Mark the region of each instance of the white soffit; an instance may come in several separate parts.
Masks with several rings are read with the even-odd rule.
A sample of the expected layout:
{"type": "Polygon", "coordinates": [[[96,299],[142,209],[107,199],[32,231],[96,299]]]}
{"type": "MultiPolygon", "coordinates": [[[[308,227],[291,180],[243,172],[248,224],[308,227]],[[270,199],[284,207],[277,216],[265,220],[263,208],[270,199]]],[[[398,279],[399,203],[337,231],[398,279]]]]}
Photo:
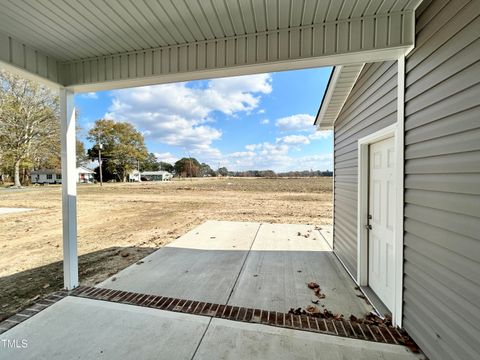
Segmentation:
{"type": "Polygon", "coordinates": [[[282,70],[349,63],[354,59],[375,57],[379,61],[395,58],[414,45],[414,11],[420,0],[148,0],[0,0],[0,62],[64,86],[70,86],[76,90],[89,91],[88,86],[94,85],[101,89],[103,84],[110,83],[111,88],[161,82],[181,81],[190,79],[282,70]]]}
{"type": "Polygon", "coordinates": [[[314,124],[316,125],[319,130],[325,130],[332,129],[333,125],[344,105],[360,73],[363,68],[364,64],[336,66],[333,70],[319,110],[314,124]]]}

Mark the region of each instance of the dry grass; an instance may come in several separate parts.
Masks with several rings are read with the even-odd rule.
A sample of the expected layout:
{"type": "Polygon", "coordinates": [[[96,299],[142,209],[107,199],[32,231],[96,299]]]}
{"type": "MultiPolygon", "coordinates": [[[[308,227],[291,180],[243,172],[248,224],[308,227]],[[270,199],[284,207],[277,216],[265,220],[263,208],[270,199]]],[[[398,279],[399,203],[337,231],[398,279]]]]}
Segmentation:
{"type": "MultiPolygon", "coordinates": [[[[156,183],[92,185],[78,186],[78,249],[80,257],[80,279],[82,284],[94,284],[108,277],[207,220],[226,220],[282,223],[331,224],[332,178],[267,179],[224,178],[220,179],[199,179],[156,183]]],[[[0,216],[0,319],[31,302],[34,298],[62,288],[61,205],[61,188],[56,186],[24,189],[20,191],[0,190],[0,207],[27,207],[37,209],[31,212],[0,216]]]]}

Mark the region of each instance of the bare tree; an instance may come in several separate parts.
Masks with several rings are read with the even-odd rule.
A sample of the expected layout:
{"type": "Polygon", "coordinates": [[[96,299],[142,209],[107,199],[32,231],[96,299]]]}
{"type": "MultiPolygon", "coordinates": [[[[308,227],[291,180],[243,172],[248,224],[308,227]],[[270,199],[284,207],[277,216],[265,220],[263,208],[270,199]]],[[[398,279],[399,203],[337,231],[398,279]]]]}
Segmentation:
{"type": "Polygon", "coordinates": [[[59,131],[58,108],[58,98],[46,87],[34,82],[27,80],[0,70],[0,151],[4,162],[9,161],[13,165],[15,186],[20,187],[20,167],[22,162],[31,163],[36,163],[40,160],[51,161],[59,158],[59,131]]]}

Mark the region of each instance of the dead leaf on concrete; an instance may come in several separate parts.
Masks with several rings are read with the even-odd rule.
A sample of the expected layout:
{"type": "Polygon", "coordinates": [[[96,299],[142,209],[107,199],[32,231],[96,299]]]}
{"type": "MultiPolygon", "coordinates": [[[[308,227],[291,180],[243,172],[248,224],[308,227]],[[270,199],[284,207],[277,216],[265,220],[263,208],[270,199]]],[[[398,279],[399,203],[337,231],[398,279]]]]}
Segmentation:
{"type": "Polygon", "coordinates": [[[319,289],[320,286],[318,286],[320,285],[314,282],[310,282],[307,284],[308,288],[313,289],[319,289]]]}
{"type": "Polygon", "coordinates": [[[320,311],[316,306],[312,305],[308,305],[306,308],[306,312],[312,315],[317,314],[321,313],[320,312],[320,311]]]}
{"type": "Polygon", "coordinates": [[[333,317],[334,320],[339,320],[343,318],[343,314],[334,314],[333,317]]]}

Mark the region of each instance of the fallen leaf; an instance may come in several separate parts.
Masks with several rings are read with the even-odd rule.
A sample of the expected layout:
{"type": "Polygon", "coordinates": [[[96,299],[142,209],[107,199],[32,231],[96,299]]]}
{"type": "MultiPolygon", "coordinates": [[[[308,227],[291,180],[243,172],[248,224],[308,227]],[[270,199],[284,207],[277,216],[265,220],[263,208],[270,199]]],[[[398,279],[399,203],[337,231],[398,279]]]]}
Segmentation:
{"type": "Polygon", "coordinates": [[[319,285],[317,283],[313,282],[310,282],[307,284],[308,288],[313,289],[319,289],[319,285]]]}
{"type": "Polygon", "coordinates": [[[320,311],[316,306],[312,305],[308,305],[305,310],[306,310],[307,313],[312,314],[319,314],[320,312],[320,311]]]}

